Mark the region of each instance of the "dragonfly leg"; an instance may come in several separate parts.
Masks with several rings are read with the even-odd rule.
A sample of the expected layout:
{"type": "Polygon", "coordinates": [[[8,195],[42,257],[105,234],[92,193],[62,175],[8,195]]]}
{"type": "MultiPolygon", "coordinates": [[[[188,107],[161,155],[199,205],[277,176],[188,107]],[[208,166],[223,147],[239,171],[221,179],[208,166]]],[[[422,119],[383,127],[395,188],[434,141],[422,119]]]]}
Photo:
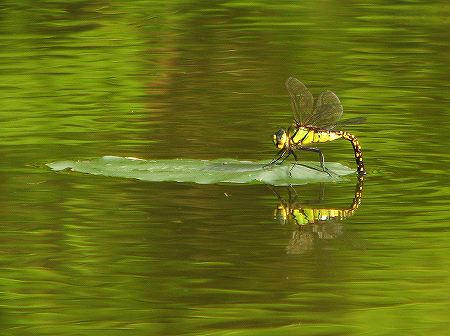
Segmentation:
{"type": "Polygon", "coordinates": [[[296,162],[298,162],[298,158],[294,151],[292,151],[292,155],[294,156],[295,161],[292,165],[289,171],[289,176],[292,177],[292,171],[295,166],[295,165],[299,164],[296,162]]]}
{"type": "Polygon", "coordinates": [[[319,148],[309,147],[300,147],[299,149],[307,151],[314,152],[319,154],[320,163],[322,170],[328,174],[330,176],[332,176],[328,169],[325,167],[324,162],[325,162],[323,153],[322,152],[319,148]]]}
{"type": "Polygon", "coordinates": [[[272,191],[278,199],[279,202],[283,204],[285,203],[285,201],[277,191],[275,187],[271,185],[266,185],[268,189],[272,191]]]}
{"type": "Polygon", "coordinates": [[[289,170],[289,176],[292,177],[292,172],[293,168],[297,165],[302,165],[300,164],[299,164],[295,162],[294,162],[289,170]]]}
{"type": "Polygon", "coordinates": [[[281,164],[294,152],[290,151],[289,151],[287,155],[281,160],[282,161],[278,163],[281,164]]]}
{"type": "MultiPolygon", "coordinates": [[[[313,169],[319,171],[324,171],[317,168],[313,167],[303,164],[302,164],[298,162],[298,158],[294,151],[292,151],[292,153],[294,157],[296,162],[293,163],[289,171],[289,174],[291,178],[292,176],[292,172],[295,166],[300,166],[305,167],[309,169],[313,169]]],[[[300,150],[305,148],[303,147],[297,146],[296,149],[300,150]]]]}
{"type": "Polygon", "coordinates": [[[289,173],[290,177],[292,177],[292,174],[291,173],[293,169],[295,166],[299,166],[306,167],[306,168],[316,170],[320,172],[322,172],[324,171],[318,168],[306,165],[307,164],[302,164],[298,162],[294,162],[291,167],[289,173]]]}
{"type": "Polygon", "coordinates": [[[289,203],[292,204],[298,198],[298,194],[293,185],[291,184],[289,184],[288,192],[289,198],[289,203]],[[294,195],[294,196],[291,195],[295,194],[294,195]]]}
{"type": "Polygon", "coordinates": [[[289,176],[292,177],[292,171],[295,166],[296,165],[297,165],[298,158],[296,154],[293,150],[290,150],[288,155],[282,162],[290,155],[292,154],[294,157],[295,161],[292,165],[289,171],[289,176]]]}
{"type": "Polygon", "coordinates": [[[278,161],[282,159],[283,160],[279,163],[277,164],[281,164],[287,157],[283,158],[286,153],[286,151],[284,148],[277,153],[276,157],[267,164],[262,167],[265,168],[272,165],[277,163],[278,161]]]}
{"type": "MultiPolygon", "coordinates": [[[[296,162],[293,163],[291,169],[290,167],[289,174],[291,178],[292,176],[292,171],[295,166],[300,166],[305,167],[309,169],[313,169],[319,171],[326,171],[328,174],[327,170],[322,167],[322,170],[321,170],[317,168],[313,167],[303,164],[300,163],[299,164],[297,155],[293,150],[292,153],[294,157],[296,162]]],[[[303,147],[298,145],[299,146],[295,146],[295,149],[300,150],[305,150],[307,151],[311,149],[312,148],[307,147],[303,147]]]]}
{"type": "Polygon", "coordinates": [[[319,171],[319,172],[323,172],[324,171],[318,168],[309,166],[305,164],[300,163],[297,161],[298,162],[294,162],[291,167],[289,171],[290,178],[291,176],[292,178],[292,173],[293,169],[297,166],[300,166],[305,167],[309,169],[313,169],[319,171]]]}

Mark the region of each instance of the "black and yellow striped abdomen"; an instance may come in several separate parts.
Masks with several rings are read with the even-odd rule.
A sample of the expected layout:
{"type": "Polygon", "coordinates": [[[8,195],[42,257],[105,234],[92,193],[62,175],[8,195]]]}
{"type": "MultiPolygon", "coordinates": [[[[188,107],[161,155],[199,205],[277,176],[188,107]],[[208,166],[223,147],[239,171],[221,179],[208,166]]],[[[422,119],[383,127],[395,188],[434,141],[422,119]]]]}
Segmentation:
{"type": "Polygon", "coordinates": [[[360,206],[362,198],[363,187],[364,181],[364,177],[360,175],[358,178],[358,182],[355,188],[354,198],[350,207],[348,208],[326,208],[304,207],[298,207],[294,206],[288,210],[298,225],[302,225],[315,224],[331,220],[342,220],[352,216],[360,206]]]}
{"type": "Polygon", "coordinates": [[[362,175],[366,174],[362,157],[362,152],[361,147],[357,138],[353,135],[349,133],[344,131],[328,130],[319,129],[307,127],[298,127],[295,132],[291,138],[291,140],[294,145],[303,146],[316,143],[323,143],[331,141],[342,138],[347,140],[351,142],[353,147],[356,163],[358,167],[358,174],[362,175]]]}
{"type": "Polygon", "coordinates": [[[342,220],[349,217],[353,214],[354,210],[346,209],[341,209],[319,208],[304,208],[300,209],[293,209],[292,214],[295,220],[298,225],[305,225],[317,223],[325,221],[334,220],[342,220]]]}
{"type": "Polygon", "coordinates": [[[341,138],[343,134],[339,134],[335,131],[323,130],[313,128],[299,127],[292,138],[292,141],[297,145],[306,145],[316,143],[320,143],[332,141],[341,138]]]}

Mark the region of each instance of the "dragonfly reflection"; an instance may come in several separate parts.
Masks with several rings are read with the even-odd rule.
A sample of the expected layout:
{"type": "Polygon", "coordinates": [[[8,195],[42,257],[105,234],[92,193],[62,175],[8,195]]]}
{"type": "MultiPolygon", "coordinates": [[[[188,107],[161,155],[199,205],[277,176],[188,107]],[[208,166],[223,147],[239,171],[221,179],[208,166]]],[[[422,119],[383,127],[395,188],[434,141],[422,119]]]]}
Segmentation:
{"type": "Polygon", "coordinates": [[[296,229],[293,233],[290,241],[286,249],[288,254],[300,254],[312,249],[318,240],[323,240],[334,239],[342,233],[342,221],[352,216],[360,206],[362,197],[364,178],[362,174],[358,178],[352,203],[349,207],[340,208],[332,207],[325,207],[321,205],[324,198],[324,189],[322,184],[318,201],[312,202],[299,202],[299,196],[294,188],[290,187],[287,188],[288,199],[283,199],[275,188],[271,188],[277,197],[279,202],[274,212],[274,217],[281,225],[291,224],[295,225],[296,229]]]}

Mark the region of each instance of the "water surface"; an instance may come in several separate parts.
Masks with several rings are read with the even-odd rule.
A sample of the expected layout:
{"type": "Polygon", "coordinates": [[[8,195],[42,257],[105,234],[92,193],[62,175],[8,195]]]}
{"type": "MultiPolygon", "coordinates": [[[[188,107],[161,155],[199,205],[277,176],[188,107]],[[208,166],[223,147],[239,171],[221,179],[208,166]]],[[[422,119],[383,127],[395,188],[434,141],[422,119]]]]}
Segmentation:
{"type": "MultiPolygon", "coordinates": [[[[182,335],[447,335],[450,276],[449,202],[448,167],[450,159],[447,143],[450,122],[448,88],[449,5],[444,1],[257,2],[233,1],[196,2],[184,1],[135,1],[131,3],[72,1],[19,2],[6,0],[0,4],[0,67],[1,175],[0,212],[2,220],[0,266],[1,304],[0,327],[3,335],[182,335]],[[368,123],[347,129],[360,139],[368,172],[363,188],[361,204],[348,216],[326,220],[326,209],[351,210],[358,184],[356,176],[339,183],[311,183],[291,189],[254,185],[153,182],[78,173],[55,173],[44,164],[64,160],[90,160],[104,156],[135,157],[151,160],[214,160],[226,158],[244,161],[269,161],[276,152],[271,141],[272,133],[293,121],[284,82],[290,75],[302,79],[315,95],[329,88],[341,98],[346,117],[367,116],[368,123]],[[304,213],[321,212],[322,222],[301,225],[282,213],[288,204],[304,213]]],[[[354,168],[352,148],[346,141],[322,145],[326,160],[354,168]]],[[[313,161],[317,157],[304,153],[302,160],[313,161]]]]}

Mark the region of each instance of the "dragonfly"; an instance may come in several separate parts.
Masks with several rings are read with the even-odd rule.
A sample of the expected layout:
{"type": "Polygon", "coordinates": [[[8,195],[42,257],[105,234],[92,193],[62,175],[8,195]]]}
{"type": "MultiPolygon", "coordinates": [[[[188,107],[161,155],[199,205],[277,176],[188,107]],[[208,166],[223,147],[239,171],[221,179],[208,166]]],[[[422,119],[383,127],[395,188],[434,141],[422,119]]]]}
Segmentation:
{"type": "Polygon", "coordinates": [[[343,107],[337,95],[331,91],[325,91],[320,94],[314,103],[313,96],[304,84],[294,77],[289,77],[285,84],[290,96],[294,118],[294,122],[287,130],[279,129],[273,136],[273,142],[275,146],[279,150],[276,156],[268,165],[281,164],[291,155],[293,156],[297,164],[298,159],[296,151],[306,151],[318,153],[321,167],[323,171],[331,175],[325,167],[324,155],[320,149],[309,145],[328,142],[338,139],[344,139],[351,142],[354,152],[357,168],[358,175],[365,175],[366,171],[364,166],[361,146],[357,138],[352,134],[348,132],[334,129],[347,125],[361,123],[366,119],[361,117],[341,120],[343,112],[343,107]]]}

